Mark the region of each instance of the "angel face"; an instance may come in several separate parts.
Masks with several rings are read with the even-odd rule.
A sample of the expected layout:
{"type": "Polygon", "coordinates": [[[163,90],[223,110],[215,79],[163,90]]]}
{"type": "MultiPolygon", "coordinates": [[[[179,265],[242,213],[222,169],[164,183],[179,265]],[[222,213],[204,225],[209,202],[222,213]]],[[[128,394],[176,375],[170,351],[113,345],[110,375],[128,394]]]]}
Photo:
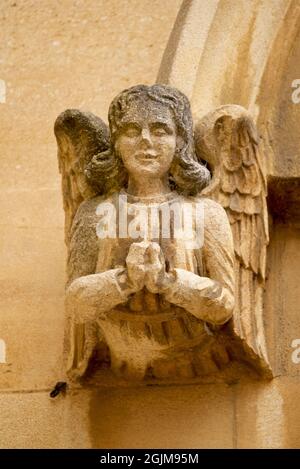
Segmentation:
{"type": "Polygon", "coordinates": [[[176,135],[176,126],[171,112],[169,108],[163,104],[157,103],[149,99],[140,103],[136,102],[131,105],[123,116],[120,127],[118,131],[115,143],[115,150],[122,159],[124,165],[130,176],[135,177],[149,176],[162,177],[169,171],[175,153],[177,136],[176,135]]]}

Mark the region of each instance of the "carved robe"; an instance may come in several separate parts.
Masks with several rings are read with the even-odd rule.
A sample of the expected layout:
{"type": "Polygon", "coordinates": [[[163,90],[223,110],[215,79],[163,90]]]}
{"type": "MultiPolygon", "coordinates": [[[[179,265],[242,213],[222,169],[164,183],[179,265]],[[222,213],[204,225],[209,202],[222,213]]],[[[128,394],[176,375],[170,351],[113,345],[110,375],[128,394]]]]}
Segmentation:
{"type": "MultiPolygon", "coordinates": [[[[111,367],[115,373],[125,377],[135,377],[141,379],[145,376],[160,379],[168,378],[193,377],[211,371],[217,364],[211,355],[217,353],[215,331],[231,318],[234,306],[234,255],[231,229],[224,209],[217,203],[209,199],[198,197],[184,197],[172,191],[168,196],[143,199],[127,195],[128,204],[134,207],[140,203],[155,206],[177,203],[182,206],[185,202],[201,203],[203,208],[203,244],[192,247],[183,239],[177,237],[163,238],[161,225],[158,238],[153,238],[148,234],[148,239],[160,243],[169,270],[174,271],[174,283],[162,294],[152,294],[147,289],[128,295],[122,284],[122,275],[126,267],[126,259],[130,243],[143,240],[118,236],[118,231],[115,238],[98,239],[97,232],[100,218],[96,208],[105,200],[101,197],[96,197],[84,202],[80,207],[73,222],[68,267],[67,305],[69,303],[70,337],[69,371],[81,376],[85,371],[100,333],[110,350],[111,367]]],[[[115,205],[118,217],[118,192],[104,201],[115,205]]],[[[197,224],[193,221],[193,231],[197,224]]]]}

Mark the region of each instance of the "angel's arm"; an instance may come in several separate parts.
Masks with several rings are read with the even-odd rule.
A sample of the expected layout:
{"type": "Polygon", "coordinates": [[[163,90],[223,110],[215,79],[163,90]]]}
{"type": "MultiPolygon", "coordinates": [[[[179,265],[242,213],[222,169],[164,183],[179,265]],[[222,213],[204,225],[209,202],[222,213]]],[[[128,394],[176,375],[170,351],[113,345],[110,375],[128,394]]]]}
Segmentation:
{"type": "Polygon", "coordinates": [[[72,228],[68,262],[68,280],[66,294],[66,302],[68,309],[72,311],[72,315],[75,322],[82,323],[90,320],[94,320],[103,313],[108,311],[118,304],[125,302],[133,291],[129,285],[125,267],[113,269],[100,273],[95,273],[98,258],[99,242],[96,232],[97,219],[95,215],[96,205],[95,198],[82,204],[79,209],[74,220],[72,228]]]}
{"type": "Polygon", "coordinates": [[[220,205],[207,199],[202,202],[205,204],[204,219],[205,226],[204,231],[204,242],[202,253],[207,277],[203,277],[183,269],[175,269],[173,281],[169,285],[165,293],[166,300],[183,308],[198,318],[215,325],[221,325],[228,321],[232,316],[234,304],[234,256],[232,235],[231,230],[226,213],[220,205]]]}

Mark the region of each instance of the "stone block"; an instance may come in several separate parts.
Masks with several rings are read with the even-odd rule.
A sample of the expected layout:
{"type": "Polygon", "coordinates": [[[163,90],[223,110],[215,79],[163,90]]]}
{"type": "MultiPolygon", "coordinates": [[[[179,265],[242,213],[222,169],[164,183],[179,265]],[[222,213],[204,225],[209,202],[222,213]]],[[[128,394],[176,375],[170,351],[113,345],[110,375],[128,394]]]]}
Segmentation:
{"type": "Polygon", "coordinates": [[[233,420],[232,391],[229,386],[215,385],[191,386],[177,386],[103,389],[95,390],[91,395],[89,415],[91,442],[93,448],[231,448],[233,444],[233,420]]]}
{"type": "Polygon", "coordinates": [[[299,378],[279,377],[268,383],[247,383],[236,387],[236,444],[237,448],[266,448],[270,449],[293,448],[299,448],[300,442],[300,427],[299,382],[299,378]]]}
{"type": "Polygon", "coordinates": [[[74,392],[68,393],[66,397],[60,396],[52,400],[47,392],[9,393],[0,393],[0,399],[1,426],[0,429],[0,448],[23,448],[27,449],[38,448],[84,448],[90,446],[88,416],[88,393],[80,391],[80,394],[74,392]]]}

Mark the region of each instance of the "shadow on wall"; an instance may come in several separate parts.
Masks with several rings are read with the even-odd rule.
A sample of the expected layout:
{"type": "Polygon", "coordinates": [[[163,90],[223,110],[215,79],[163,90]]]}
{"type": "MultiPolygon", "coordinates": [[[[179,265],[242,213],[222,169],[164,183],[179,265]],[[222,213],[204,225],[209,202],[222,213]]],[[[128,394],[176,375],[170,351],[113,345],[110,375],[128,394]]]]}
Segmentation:
{"type": "Polygon", "coordinates": [[[93,448],[213,448],[220,447],[229,448],[233,447],[233,391],[234,386],[209,384],[198,386],[179,386],[119,388],[93,391],[91,395],[89,415],[90,429],[90,440],[93,448]]]}

